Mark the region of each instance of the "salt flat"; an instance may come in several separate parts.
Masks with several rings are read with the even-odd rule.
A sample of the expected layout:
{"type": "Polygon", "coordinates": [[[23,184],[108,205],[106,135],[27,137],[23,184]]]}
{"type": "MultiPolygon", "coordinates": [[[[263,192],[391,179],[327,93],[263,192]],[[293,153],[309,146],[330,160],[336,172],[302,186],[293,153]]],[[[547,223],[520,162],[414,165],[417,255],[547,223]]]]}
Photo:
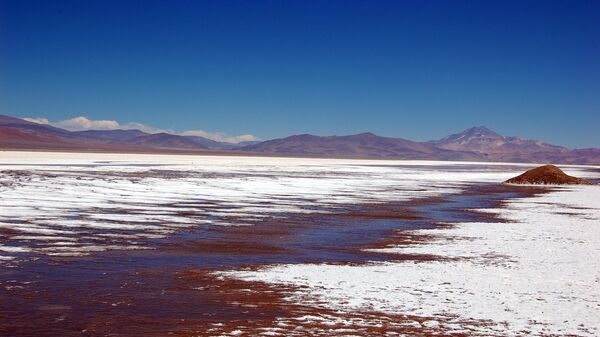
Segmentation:
{"type": "Polygon", "coordinates": [[[223,274],[231,277],[280,284],[303,286],[296,292],[289,294],[290,301],[311,303],[315,306],[345,311],[375,311],[432,318],[423,326],[425,330],[483,336],[556,335],[599,336],[600,330],[600,186],[560,187],[554,192],[531,198],[512,199],[506,203],[504,208],[479,210],[498,214],[507,223],[456,223],[436,229],[406,231],[412,235],[426,235],[435,237],[423,243],[378,249],[389,253],[410,254],[431,254],[440,258],[429,262],[409,261],[398,263],[375,263],[359,266],[318,264],[278,265],[255,271],[242,271],[223,274]]]}
{"type": "MultiPolygon", "coordinates": [[[[475,185],[494,185],[521,172],[531,165],[447,162],[346,160],[287,158],[187,156],[74,153],[0,152],[0,268],[9,268],[40,259],[75,259],[108,251],[156,249],[154,241],[201,227],[216,227],[225,230],[247,226],[249,231],[264,219],[276,219],[295,214],[325,214],[346,209],[352,205],[409,201],[429,197],[456,194],[475,185]]],[[[456,222],[428,229],[411,229],[398,232],[429,238],[415,243],[378,248],[373,251],[406,256],[417,254],[437,257],[427,261],[407,259],[401,262],[374,262],[358,265],[328,264],[277,264],[215,273],[220,277],[279,285],[302,286],[286,295],[289,303],[300,303],[337,312],[372,312],[407,317],[401,324],[414,325],[426,331],[488,336],[525,335],[566,335],[595,336],[600,334],[600,187],[596,186],[554,187],[551,192],[532,197],[507,199],[501,208],[477,210],[496,215],[505,222],[456,222]],[[412,316],[426,320],[411,321],[412,316]]],[[[565,166],[566,173],[582,177],[598,178],[597,168],[565,166]]],[[[331,316],[308,316],[292,318],[303,321],[327,322],[331,316]]],[[[266,330],[273,334],[279,330],[266,330]]]]}
{"type": "Polygon", "coordinates": [[[467,163],[404,161],[379,161],[246,157],[71,153],[20,152],[0,152],[0,229],[10,230],[0,244],[0,260],[9,260],[19,257],[22,253],[58,256],[76,256],[109,249],[144,249],[148,246],[139,240],[163,237],[183,228],[192,228],[199,225],[232,226],[248,225],[246,220],[292,212],[318,212],[348,204],[405,200],[455,192],[473,182],[489,182],[510,177],[515,169],[499,165],[491,165],[477,173],[467,167],[467,163]]]}

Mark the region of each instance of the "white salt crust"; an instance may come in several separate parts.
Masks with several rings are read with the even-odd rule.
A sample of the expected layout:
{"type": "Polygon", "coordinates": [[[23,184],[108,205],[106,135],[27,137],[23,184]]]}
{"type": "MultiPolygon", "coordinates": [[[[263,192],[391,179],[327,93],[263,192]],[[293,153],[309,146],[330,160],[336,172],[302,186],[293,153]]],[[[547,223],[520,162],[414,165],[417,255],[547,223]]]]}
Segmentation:
{"type": "Polygon", "coordinates": [[[31,152],[0,152],[0,230],[0,242],[9,250],[15,257],[22,253],[74,255],[86,255],[91,251],[56,242],[76,242],[86,246],[95,246],[94,251],[135,246],[145,247],[143,242],[131,243],[131,239],[139,238],[154,239],[167,236],[181,229],[199,226],[247,226],[263,218],[280,216],[285,213],[315,213],[349,204],[405,200],[458,192],[472,182],[494,182],[514,176],[515,166],[489,165],[473,171],[473,163],[406,161],[379,161],[238,157],[53,153],[31,152]]]}
{"type": "Polygon", "coordinates": [[[338,310],[356,311],[368,310],[399,314],[433,317],[443,332],[465,332],[476,336],[559,335],[600,336],[600,213],[600,186],[575,186],[536,197],[509,200],[503,209],[483,210],[495,213],[510,223],[459,223],[441,229],[406,231],[410,234],[434,235],[436,239],[420,244],[380,249],[385,252],[408,254],[429,254],[450,259],[427,262],[377,263],[361,266],[314,264],[273,266],[257,271],[240,271],[223,274],[231,277],[277,284],[304,286],[290,296],[290,301],[301,301],[338,310]]]}
{"type": "MultiPolygon", "coordinates": [[[[519,164],[489,164],[411,161],[375,161],[275,158],[10,152],[0,152],[0,263],[33,254],[57,256],[77,256],[110,249],[142,249],[145,244],[130,240],[164,237],[184,227],[214,225],[225,226],[246,225],[238,218],[257,219],[293,212],[321,212],[348,204],[405,200],[458,192],[470,184],[501,182],[530,166],[519,164]]],[[[486,336],[565,334],[588,336],[599,335],[600,303],[598,233],[600,196],[597,187],[573,187],[536,198],[511,200],[504,209],[489,210],[514,223],[458,223],[453,227],[422,232],[436,235],[437,239],[421,245],[385,248],[389,252],[439,255],[458,259],[442,262],[377,263],[364,266],[316,265],[289,265],[275,266],[256,272],[239,271],[226,274],[233,277],[307,286],[289,298],[341,310],[368,310],[433,317],[426,325],[443,330],[486,336]],[[482,326],[471,320],[486,321],[482,326]]],[[[566,166],[567,173],[584,177],[598,177],[584,167],[566,166]]]]}

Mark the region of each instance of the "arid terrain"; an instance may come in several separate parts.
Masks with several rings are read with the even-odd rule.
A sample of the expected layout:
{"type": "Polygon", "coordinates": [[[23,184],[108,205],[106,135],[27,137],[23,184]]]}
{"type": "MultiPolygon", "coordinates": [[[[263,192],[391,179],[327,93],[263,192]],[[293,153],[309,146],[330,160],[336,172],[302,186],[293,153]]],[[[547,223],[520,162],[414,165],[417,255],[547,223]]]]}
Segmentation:
{"type": "MultiPolygon", "coordinates": [[[[556,186],[508,185],[501,183],[533,167],[526,164],[459,162],[356,160],[226,156],[197,156],[141,154],[0,152],[0,336],[464,336],[596,336],[600,334],[600,185],[556,186]]],[[[561,165],[567,174],[599,182],[600,167],[561,165]]]]}
{"type": "Polygon", "coordinates": [[[23,150],[132,153],[226,155],[251,156],[281,156],[319,158],[425,160],[539,163],[548,162],[566,164],[600,165],[600,149],[596,148],[570,149],[562,146],[552,145],[542,141],[503,136],[483,126],[470,128],[435,141],[418,142],[396,137],[384,137],[368,132],[353,135],[339,136],[320,136],[304,134],[269,140],[234,143],[220,142],[198,136],[181,135],[162,132],[152,134],[136,129],[122,129],[71,131],[45,124],[0,114],[0,150],[23,150]]]}

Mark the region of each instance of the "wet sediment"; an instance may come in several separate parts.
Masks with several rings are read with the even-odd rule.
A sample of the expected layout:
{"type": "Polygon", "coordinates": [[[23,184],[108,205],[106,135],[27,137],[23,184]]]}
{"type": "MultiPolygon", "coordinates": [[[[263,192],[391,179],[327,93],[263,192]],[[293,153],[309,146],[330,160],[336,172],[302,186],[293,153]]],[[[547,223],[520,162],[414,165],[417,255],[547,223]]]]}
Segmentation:
{"type": "Polygon", "coordinates": [[[322,335],[331,336],[352,334],[369,335],[385,332],[424,334],[436,330],[435,326],[427,327],[427,317],[412,317],[371,312],[342,313],[286,301],[286,295],[294,289],[220,277],[217,272],[240,268],[259,268],[269,264],[292,263],[326,263],[359,264],[377,261],[410,260],[432,260],[440,257],[378,253],[364,250],[425,241],[429,239],[426,235],[403,234],[403,229],[433,228],[449,222],[500,221],[489,214],[476,212],[469,209],[500,207],[505,199],[544,193],[549,189],[515,186],[491,185],[474,185],[459,194],[410,201],[379,204],[348,205],[323,212],[280,215],[257,220],[249,226],[231,227],[207,227],[183,231],[167,239],[152,241],[153,250],[135,251],[111,251],[73,258],[41,258],[0,272],[0,336],[208,336],[239,332],[254,335],[267,331],[289,335],[322,335]]]}

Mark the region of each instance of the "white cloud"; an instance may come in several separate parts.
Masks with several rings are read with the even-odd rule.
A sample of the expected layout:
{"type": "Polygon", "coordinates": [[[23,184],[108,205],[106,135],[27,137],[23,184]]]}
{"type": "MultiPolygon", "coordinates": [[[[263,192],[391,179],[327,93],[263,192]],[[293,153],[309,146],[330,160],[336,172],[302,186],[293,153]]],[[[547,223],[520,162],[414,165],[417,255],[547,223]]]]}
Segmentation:
{"type": "Polygon", "coordinates": [[[91,120],[83,116],[73,118],[57,122],[51,123],[54,126],[68,130],[72,131],[93,130],[110,130],[119,129],[120,125],[117,121],[113,120],[91,120]]]}
{"type": "Polygon", "coordinates": [[[235,136],[231,136],[226,134],[220,133],[214,133],[208,132],[201,130],[189,130],[180,134],[187,136],[198,136],[220,142],[224,142],[236,144],[242,142],[251,141],[255,141],[259,139],[252,135],[248,134],[235,136]]]}
{"type": "Polygon", "coordinates": [[[174,134],[173,130],[168,130],[157,128],[140,123],[136,122],[129,122],[131,123],[127,123],[120,126],[119,129],[137,129],[147,133],[153,134],[158,133],[169,133],[174,134]]]}
{"type": "Polygon", "coordinates": [[[42,124],[50,124],[48,119],[44,118],[23,118],[24,120],[35,123],[42,124]]]}
{"type": "Polygon", "coordinates": [[[28,121],[41,124],[45,124],[72,131],[95,130],[137,129],[150,134],[166,132],[164,133],[178,134],[186,136],[200,136],[215,141],[235,144],[248,141],[257,141],[258,138],[250,134],[246,134],[234,136],[218,132],[209,132],[201,130],[190,130],[179,133],[169,130],[161,129],[136,122],[132,122],[121,124],[115,120],[93,120],[83,116],[77,117],[60,121],[50,121],[45,118],[22,118],[28,121]]]}

